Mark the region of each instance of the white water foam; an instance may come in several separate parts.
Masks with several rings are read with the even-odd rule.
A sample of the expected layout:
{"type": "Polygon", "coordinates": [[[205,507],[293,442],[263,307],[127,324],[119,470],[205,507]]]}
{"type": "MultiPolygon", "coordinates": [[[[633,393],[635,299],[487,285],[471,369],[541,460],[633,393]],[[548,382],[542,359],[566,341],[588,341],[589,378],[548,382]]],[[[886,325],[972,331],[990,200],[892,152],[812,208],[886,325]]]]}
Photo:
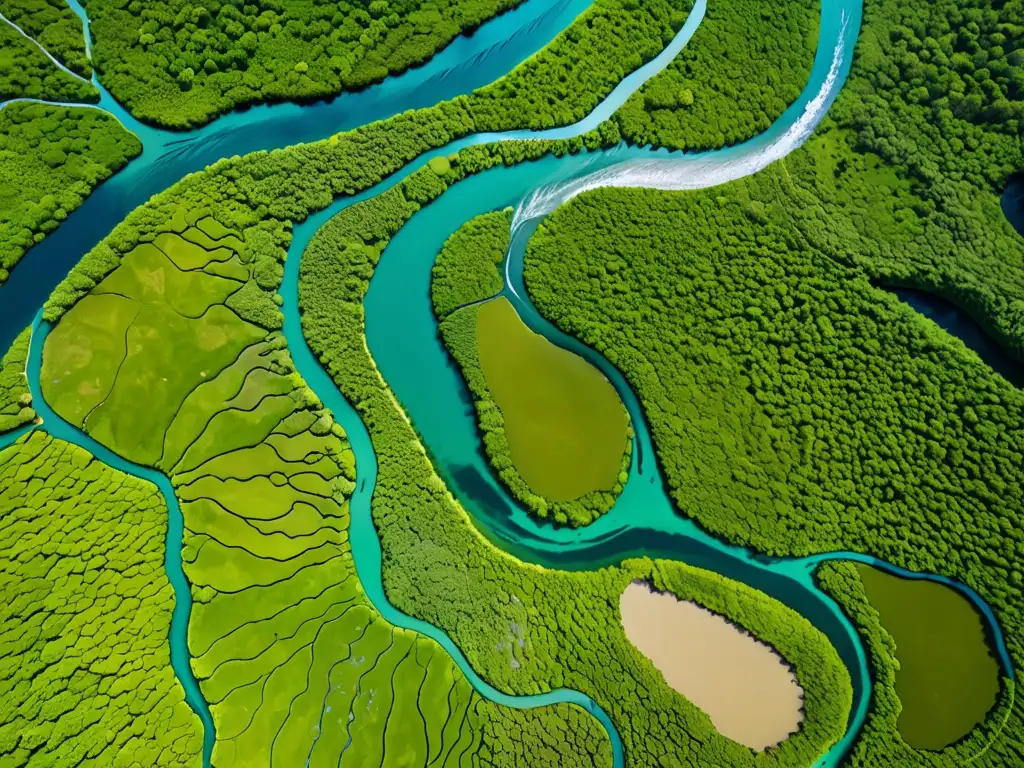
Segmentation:
{"type": "Polygon", "coordinates": [[[710,152],[645,160],[631,160],[596,171],[580,178],[554,183],[538,188],[519,204],[513,218],[512,233],[528,221],[548,215],[562,204],[587,191],[605,187],[635,187],[672,191],[695,190],[719,185],[754,174],[801,146],[824,116],[838,81],[845,54],[845,36],[848,20],[845,10],[841,17],[841,27],[829,71],[818,92],[806,105],[802,113],[783,134],[763,148],[744,152],[710,152]]]}

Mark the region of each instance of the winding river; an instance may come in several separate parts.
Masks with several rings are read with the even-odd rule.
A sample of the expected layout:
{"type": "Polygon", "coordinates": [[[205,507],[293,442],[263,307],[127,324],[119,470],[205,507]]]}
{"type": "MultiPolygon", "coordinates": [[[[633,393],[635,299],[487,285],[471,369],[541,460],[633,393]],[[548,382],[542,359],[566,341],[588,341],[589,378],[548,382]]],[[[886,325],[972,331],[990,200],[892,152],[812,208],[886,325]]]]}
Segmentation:
{"type": "MultiPolygon", "coordinates": [[[[964,592],[985,616],[1005,673],[1014,674],[997,622],[985,602],[967,587],[943,578],[913,574],[856,553],[841,552],[800,559],[770,559],[721,542],[676,512],[666,492],[640,403],[620,373],[604,358],[552,326],[531,306],[522,281],[525,246],[542,217],[581,191],[607,185],[691,189],[715,185],[753,173],[798,147],[823,117],[846,77],[860,22],[860,0],[823,0],[818,48],[810,79],[799,99],[766,132],[745,143],[712,152],[689,154],[622,146],[603,151],[491,169],[460,182],[414,216],[392,240],[378,266],[365,301],[368,346],[386,381],[422,434],[443,477],[484,534],[498,546],[525,560],[561,569],[594,569],[636,554],[680,560],[747,583],[795,608],[830,638],[850,671],[856,695],[847,734],[817,765],[837,766],[866,717],[871,678],[861,643],[842,611],[813,585],[813,571],[824,559],[857,559],[906,576],[934,578],[964,592]],[[508,205],[517,205],[513,239],[506,263],[506,295],[530,328],[591,361],[611,380],[628,410],[637,436],[627,485],[611,512],[584,529],[558,529],[538,523],[517,506],[495,479],[482,452],[471,400],[440,341],[429,299],[430,268],[444,240],[470,217],[508,205]]],[[[113,467],[156,483],[165,495],[170,512],[165,565],[177,598],[171,629],[172,664],[205,728],[204,761],[208,766],[213,740],[212,720],[189,666],[186,632],[191,597],[181,566],[182,517],[168,480],[158,472],[126,462],[56,416],[43,401],[38,378],[46,326],[38,321],[37,309],[68,270],[132,209],[185,175],[225,156],[310,141],[412,108],[431,105],[491,82],[547,43],[589,5],[588,0],[530,1],[482,26],[472,37],[460,37],[425,65],[361,92],[310,105],[276,104],[231,113],[200,129],[180,134],[157,130],[134,121],[102,88],[101,105],[142,139],[144,154],[93,193],[83,206],[29,253],[0,290],[0,350],[36,316],[28,373],[35,403],[49,433],[82,446],[113,467]]],[[[378,467],[369,436],[359,418],[312,355],[302,335],[298,307],[298,272],[302,253],[318,229],[341,209],[387,190],[429,159],[475,144],[521,138],[565,138],[585,133],[607,118],[650,77],[665,67],[690,39],[703,18],[707,0],[698,0],[682,29],[659,56],[627,77],[591,114],[575,125],[548,131],[476,134],[426,154],[373,188],[335,203],[295,227],[282,289],[285,332],[296,368],[348,433],[356,458],[359,482],[350,504],[352,550],[360,580],[374,606],[390,623],[418,631],[441,643],[480,693],[501,704],[525,708],[564,700],[582,705],[598,717],[611,735],[617,768],[623,765],[622,745],[608,716],[587,696],[563,689],[536,696],[508,696],[482,681],[450,638],[437,628],[401,613],[389,603],[382,587],[380,545],[369,509],[378,467]]],[[[24,432],[0,436],[0,448],[24,432]]],[[[80,5],[68,0],[87,23],[80,5]]]]}

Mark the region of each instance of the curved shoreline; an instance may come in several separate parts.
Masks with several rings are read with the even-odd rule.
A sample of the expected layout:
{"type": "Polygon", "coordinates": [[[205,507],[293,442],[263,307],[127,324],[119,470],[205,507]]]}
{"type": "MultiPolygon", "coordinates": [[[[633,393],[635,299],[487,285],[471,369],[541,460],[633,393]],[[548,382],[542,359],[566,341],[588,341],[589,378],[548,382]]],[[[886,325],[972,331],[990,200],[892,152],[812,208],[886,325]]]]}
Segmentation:
{"type": "MultiPolygon", "coordinates": [[[[366,567],[370,568],[370,582],[364,582],[364,584],[371,583],[375,586],[380,582],[380,571],[379,554],[380,556],[379,542],[376,538],[376,533],[373,527],[372,522],[369,517],[369,500],[373,487],[373,482],[376,476],[376,458],[373,454],[372,449],[372,445],[369,448],[369,458],[365,451],[359,454],[357,459],[360,463],[360,468],[361,476],[359,484],[359,489],[357,493],[361,498],[360,505],[365,501],[365,521],[363,518],[363,513],[356,510],[355,498],[353,501],[353,531],[355,531],[357,520],[359,521],[360,526],[368,525],[368,531],[364,527],[361,531],[361,536],[367,536],[376,543],[376,565],[373,564],[374,557],[373,552],[367,551],[371,546],[372,542],[368,541],[365,545],[361,543],[360,548],[363,559],[366,567]],[[370,458],[372,458],[372,464],[370,464],[370,471],[364,474],[363,471],[367,464],[370,458]]],[[[346,206],[355,202],[361,199],[366,199],[379,193],[382,188],[387,188],[393,185],[406,176],[413,166],[417,167],[429,157],[442,155],[452,151],[453,145],[447,146],[426,154],[418,158],[408,165],[400,172],[384,182],[370,190],[366,190],[363,194],[344,200],[346,206]]],[[[333,382],[323,374],[327,381],[325,385],[321,382],[314,386],[312,385],[311,380],[313,377],[309,376],[309,371],[300,367],[297,360],[296,365],[300,370],[307,382],[314,390],[321,394],[326,392],[332,395],[336,393],[333,386],[333,382]]],[[[595,706],[592,701],[583,696],[583,699],[575,702],[581,704],[586,707],[592,712],[599,717],[609,730],[609,733],[612,737],[613,746],[618,743],[617,735],[615,732],[614,727],[606,715],[602,718],[603,712],[595,712],[590,706],[595,706]]],[[[467,146],[474,143],[511,138],[523,138],[524,136],[518,136],[512,135],[517,132],[513,132],[508,134],[481,134],[471,137],[465,141],[467,146]]],[[[592,542],[602,541],[608,543],[616,544],[619,536],[622,535],[625,529],[621,528],[607,532],[601,533],[587,541],[592,542]]],[[[340,209],[334,209],[334,204],[326,210],[316,216],[312,217],[303,224],[296,228],[293,240],[293,249],[296,242],[301,239],[298,234],[300,229],[304,227],[322,214],[321,223],[340,209]],[[331,211],[330,215],[326,211],[331,211]]],[[[185,145],[181,148],[181,153],[187,155],[190,148],[194,146],[197,141],[199,141],[198,136],[186,139],[167,143],[164,147],[169,147],[172,143],[185,145]]],[[[297,339],[302,339],[301,328],[297,333],[293,331],[291,336],[289,336],[289,345],[292,352],[293,356],[297,357],[298,345],[297,339]]],[[[471,670],[464,656],[456,650],[456,653],[453,653],[453,657],[467,675],[468,677],[471,670]]],[[[297,301],[291,305],[292,309],[286,311],[286,318],[291,321],[297,326],[299,321],[298,315],[297,301]]],[[[565,129],[556,129],[556,131],[568,131],[573,129],[581,131],[585,129],[581,127],[586,123],[586,119],[575,125],[565,129]]],[[[548,132],[526,132],[528,138],[548,138],[550,135],[540,135],[548,132]]],[[[297,273],[299,258],[290,258],[288,262],[294,264],[294,275],[297,279],[297,273]]],[[[621,744],[618,744],[616,756],[617,765],[621,765],[621,744]]],[[[641,150],[633,149],[627,151],[633,153],[639,153],[652,154],[650,150],[641,150]]],[[[361,429],[362,423],[354,413],[350,414],[354,420],[358,424],[361,429]]],[[[536,704],[532,703],[514,704],[510,704],[510,706],[532,706],[536,704]]],[[[357,572],[359,570],[361,581],[363,576],[363,571],[357,560],[357,572]]],[[[104,461],[120,469],[121,467],[116,463],[103,458],[104,461]]],[[[437,632],[441,631],[430,625],[425,625],[430,631],[437,632]]],[[[315,359],[312,362],[317,370],[323,373],[315,359]]],[[[995,630],[1001,642],[1002,637],[997,624],[995,630]]],[[[344,425],[347,431],[356,427],[354,422],[351,427],[347,424],[344,425]]],[[[179,152],[179,149],[174,149],[166,154],[173,155],[179,152]]],[[[601,159],[610,159],[612,153],[606,153],[601,159]]],[[[297,109],[305,109],[314,108],[321,105],[311,105],[305,108],[299,107],[297,109]]],[[[353,434],[359,434],[359,428],[354,431],[350,431],[350,440],[353,434]]],[[[834,559],[841,558],[841,553],[837,553],[831,557],[834,559]]],[[[163,156],[155,161],[152,165],[158,165],[163,158],[163,156]]],[[[281,291],[283,296],[286,294],[286,286],[283,285],[281,291]]],[[[414,624],[418,621],[407,617],[403,617],[414,624]]],[[[285,302],[285,307],[289,307],[289,300],[286,295],[285,302]]],[[[391,621],[391,617],[383,611],[380,612],[391,621]]],[[[168,542],[171,543],[170,534],[170,526],[169,524],[168,542]]],[[[168,557],[170,557],[172,548],[168,546],[168,557]]],[[[381,595],[386,602],[386,597],[383,594],[383,589],[381,586],[381,595]]],[[[180,565],[180,545],[178,548],[179,567],[180,565]]],[[[212,739],[212,729],[208,729],[208,734],[212,739]]],[[[325,398],[325,402],[333,401],[333,398],[325,398]]],[[[43,402],[40,398],[38,401],[40,405],[45,407],[43,402]]],[[[380,610],[380,606],[374,599],[375,606],[380,610]]],[[[178,614],[178,607],[176,604],[175,613],[176,617],[178,614]]],[[[71,227],[63,227],[64,231],[69,231],[71,227]]],[[[591,119],[597,111],[590,116],[588,116],[587,120],[591,119]]],[[[918,575],[919,578],[930,578],[926,576],[918,575]]],[[[128,464],[122,460],[116,459],[123,464],[128,464]]],[[[38,375],[35,382],[38,389],[38,375]]],[[[855,729],[851,729],[851,734],[855,734],[855,729]]],[[[35,346],[35,338],[33,338],[33,349],[35,346]]],[[[363,428],[361,433],[365,435],[365,428],[363,428]]],[[[501,696],[500,692],[495,691],[495,694],[501,696]]],[[[297,290],[297,281],[293,287],[297,290]]],[[[303,341],[302,348],[305,349],[304,339],[303,341]]],[[[57,418],[51,414],[50,417],[52,419],[57,418]]],[[[380,605],[387,604],[390,608],[390,604],[385,602],[380,605]]],[[[285,283],[288,283],[288,277],[286,276],[285,283]]],[[[170,500],[168,500],[168,506],[170,510],[170,500]]],[[[613,93],[618,92],[618,85],[616,89],[613,93]]],[[[353,546],[353,552],[358,551],[353,546]]],[[[549,702],[539,702],[538,700],[537,704],[549,702]]],[[[176,134],[179,138],[182,134],[176,134]]],[[[172,634],[174,624],[172,622],[172,634]]],[[[72,427],[68,426],[68,429],[73,429],[72,427]]],[[[29,427],[24,430],[28,432],[29,427]]],[[[419,629],[419,627],[413,627],[411,628],[419,629]]],[[[860,649],[862,655],[864,650],[860,649]]],[[[206,751],[204,741],[204,752],[206,751]]],[[[78,442],[76,439],[71,442],[78,442]]],[[[286,265],[286,275],[288,267],[286,265]]],[[[186,667],[188,666],[186,657],[186,667]]],[[[400,617],[405,615],[398,614],[400,617]]],[[[460,144],[459,141],[454,144],[460,144]]],[[[366,438],[368,443],[368,434],[366,438]]],[[[637,465],[641,463],[638,460],[637,465]]],[[[170,568],[168,571],[170,577],[170,568]]],[[[690,18],[687,22],[689,25],[690,18]]],[[[552,134],[550,137],[555,138],[552,134]]],[[[695,23],[694,29],[697,27],[695,23]]],[[[444,77],[443,73],[440,77],[444,77]]],[[[599,158],[598,162],[602,162],[599,158]]],[[[57,273],[59,277],[59,269],[57,273]]],[[[133,470],[132,474],[136,474],[133,470]]],[[[693,34],[691,29],[690,34],[693,34]]],[[[602,107],[605,105],[602,102],[602,107]]],[[[296,106],[294,105],[286,105],[289,106],[296,106]]],[[[36,259],[37,263],[40,260],[36,259]]],[[[308,349],[305,350],[308,354],[308,349]]],[[[991,615],[991,610],[988,614],[991,615]]],[[[443,633],[440,633],[446,638],[443,633]]],[[[307,362],[307,369],[309,365],[307,362]]],[[[392,622],[397,624],[399,622],[392,622]]],[[[189,675],[191,673],[189,668],[189,675]]],[[[695,15],[695,13],[690,15],[695,15]]],[[[1012,675],[1012,667],[1011,672],[1012,675]]]]}
{"type": "Polygon", "coordinates": [[[160,471],[130,462],[99,443],[63,419],[51,409],[43,396],[39,378],[42,364],[43,346],[52,326],[43,320],[41,309],[34,320],[26,372],[34,408],[42,422],[29,425],[22,434],[37,427],[54,437],[79,446],[110,467],[154,484],[162,496],[169,512],[164,551],[165,573],[174,593],[174,605],[169,630],[169,639],[171,666],[184,691],[186,702],[201,721],[203,729],[203,766],[209,766],[215,739],[212,715],[191,668],[187,639],[188,625],[192,605],[191,588],[183,572],[182,557],[183,516],[169,479],[160,471]]]}
{"type": "Polygon", "coordinates": [[[968,585],[940,574],[932,574],[912,571],[868,555],[850,551],[838,551],[799,558],[788,561],[778,560],[779,563],[788,564],[813,571],[821,563],[833,561],[847,561],[871,566],[891,574],[905,579],[934,581],[952,589],[966,598],[980,615],[987,635],[991,641],[990,649],[996,651],[1002,672],[1011,680],[1016,680],[1015,673],[998,619],[986,601],[968,585]]]}
{"type": "Polygon", "coordinates": [[[671,687],[705,712],[719,732],[757,752],[776,746],[799,730],[805,719],[805,691],[799,684],[792,664],[771,644],[720,614],[691,599],[682,599],[668,591],[659,590],[648,581],[636,580],[629,584],[620,596],[620,616],[627,639],[658,669],[671,687]]]}

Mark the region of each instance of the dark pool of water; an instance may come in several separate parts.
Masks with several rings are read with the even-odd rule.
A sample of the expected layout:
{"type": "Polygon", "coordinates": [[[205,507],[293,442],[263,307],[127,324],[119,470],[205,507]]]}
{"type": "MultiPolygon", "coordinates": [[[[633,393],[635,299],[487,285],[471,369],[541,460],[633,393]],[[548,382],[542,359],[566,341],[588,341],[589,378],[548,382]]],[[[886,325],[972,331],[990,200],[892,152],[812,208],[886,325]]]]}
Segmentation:
{"type": "Polygon", "coordinates": [[[993,338],[964,310],[943,298],[925,291],[908,288],[893,288],[881,286],[895,295],[922,314],[928,317],[949,333],[958,337],[969,347],[976,352],[985,363],[1014,386],[1024,387],[1024,363],[1012,355],[1009,351],[993,338]]]}
{"type": "Polygon", "coordinates": [[[1009,221],[1018,233],[1024,236],[1024,171],[1011,177],[1003,194],[1001,200],[1003,211],[1009,221]]]}

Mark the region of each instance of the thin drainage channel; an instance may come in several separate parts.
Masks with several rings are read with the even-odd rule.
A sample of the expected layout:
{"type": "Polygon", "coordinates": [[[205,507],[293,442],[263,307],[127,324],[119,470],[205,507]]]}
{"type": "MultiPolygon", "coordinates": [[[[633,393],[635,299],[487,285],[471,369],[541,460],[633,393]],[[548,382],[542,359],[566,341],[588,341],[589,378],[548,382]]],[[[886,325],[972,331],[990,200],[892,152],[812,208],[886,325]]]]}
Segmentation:
{"type": "MultiPolygon", "coordinates": [[[[351,549],[359,581],[372,605],[384,619],[393,625],[422,634],[437,642],[453,659],[474,689],[485,698],[500,705],[521,709],[564,703],[579,705],[595,717],[605,729],[611,742],[614,768],[622,768],[625,764],[621,738],[609,715],[591,698],[580,692],[567,689],[554,689],[546,693],[531,695],[512,695],[502,692],[482,679],[459,648],[444,631],[433,625],[405,614],[389,602],[383,586],[381,543],[372,519],[371,502],[377,476],[377,461],[371,438],[359,415],[344,397],[308,347],[301,329],[301,318],[298,305],[298,272],[301,258],[297,256],[285,260],[285,276],[281,290],[283,301],[282,311],[285,318],[283,331],[293,363],[306,384],[333,414],[335,420],[344,430],[356,458],[357,486],[349,502],[351,549]]],[[[336,211],[329,208],[310,218],[294,234],[291,250],[304,251],[309,239],[336,211]]],[[[356,200],[345,200],[349,205],[356,200]]]]}
{"type": "Polygon", "coordinates": [[[171,665],[184,690],[186,702],[203,723],[203,765],[209,768],[215,737],[212,715],[191,669],[187,641],[187,632],[192,603],[190,586],[184,574],[182,563],[183,516],[169,479],[162,472],[127,461],[67,422],[50,408],[43,397],[40,380],[43,348],[47,336],[52,326],[42,319],[41,309],[33,322],[30,348],[26,373],[35,411],[42,420],[42,424],[30,425],[14,432],[15,438],[37,427],[54,437],[79,446],[90,452],[96,459],[113,468],[152,483],[157,486],[164,498],[168,511],[164,564],[168,579],[174,593],[174,604],[169,633],[171,665]]]}
{"type": "MultiPolygon", "coordinates": [[[[291,338],[291,355],[311,374],[306,383],[319,393],[331,392],[337,396],[329,399],[336,420],[345,430],[360,465],[359,484],[350,501],[350,538],[358,577],[372,606],[388,623],[426,635],[443,647],[480,695],[503,706],[524,709],[561,703],[576,704],[594,716],[606,730],[611,744],[615,768],[625,766],[621,739],[610,717],[596,702],[580,692],[564,689],[556,689],[543,694],[520,696],[505,694],[483,681],[454,642],[439,628],[402,613],[387,600],[382,584],[381,547],[372,521],[370,504],[377,473],[376,459],[369,436],[359,416],[340,395],[304,343],[297,346],[291,338]]],[[[187,628],[192,605],[190,588],[182,567],[183,516],[170,480],[159,471],[127,461],[64,420],[49,407],[42,394],[40,378],[44,343],[52,326],[43,320],[41,311],[35,317],[26,372],[35,410],[42,423],[26,425],[0,437],[0,448],[5,447],[33,429],[41,428],[54,437],[82,447],[108,466],[156,485],[164,497],[168,510],[168,525],[165,543],[165,568],[176,599],[169,631],[171,665],[184,690],[186,702],[203,723],[203,766],[209,768],[215,739],[212,715],[191,669],[187,641],[187,628]]],[[[297,312],[287,316],[298,325],[297,312]]]]}

